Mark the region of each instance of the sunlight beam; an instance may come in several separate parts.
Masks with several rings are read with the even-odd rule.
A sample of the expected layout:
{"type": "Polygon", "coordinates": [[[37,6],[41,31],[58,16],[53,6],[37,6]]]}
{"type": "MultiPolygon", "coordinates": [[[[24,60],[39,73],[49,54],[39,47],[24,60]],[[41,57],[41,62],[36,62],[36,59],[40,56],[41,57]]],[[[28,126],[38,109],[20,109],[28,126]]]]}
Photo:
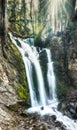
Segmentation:
{"type": "MultiPolygon", "coordinates": [[[[66,8],[65,6],[66,2],[71,8],[71,4],[66,0],[50,0],[46,3],[45,7],[43,7],[42,11],[46,8],[47,8],[47,12],[46,12],[48,16],[47,18],[48,20],[50,19],[50,21],[49,20],[48,22],[47,24],[49,24],[49,21],[50,23],[51,27],[49,27],[53,29],[51,30],[55,33],[57,31],[63,31],[63,28],[65,28],[61,26],[64,26],[64,22],[67,23],[68,23],[69,17],[69,13],[66,8]]],[[[46,1],[42,0],[41,3],[45,2],[46,1]]]]}

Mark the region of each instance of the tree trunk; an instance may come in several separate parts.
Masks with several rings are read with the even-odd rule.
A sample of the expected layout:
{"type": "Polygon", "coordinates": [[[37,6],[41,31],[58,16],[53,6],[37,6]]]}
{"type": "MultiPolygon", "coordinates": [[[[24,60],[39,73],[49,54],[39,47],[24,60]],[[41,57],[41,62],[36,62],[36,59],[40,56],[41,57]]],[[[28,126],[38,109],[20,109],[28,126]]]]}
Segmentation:
{"type": "Polygon", "coordinates": [[[5,49],[6,41],[6,27],[5,24],[6,26],[5,22],[6,24],[5,17],[6,4],[6,0],[0,0],[0,35],[1,43],[3,55],[6,59],[5,49]]]}
{"type": "Polygon", "coordinates": [[[69,14],[70,20],[74,20],[73,19],[75,15],[75,10],[76,0],[69,0],[70,5],[69,3],[69,5],[71,10],[68,11],[70,11],[69,14]]]}

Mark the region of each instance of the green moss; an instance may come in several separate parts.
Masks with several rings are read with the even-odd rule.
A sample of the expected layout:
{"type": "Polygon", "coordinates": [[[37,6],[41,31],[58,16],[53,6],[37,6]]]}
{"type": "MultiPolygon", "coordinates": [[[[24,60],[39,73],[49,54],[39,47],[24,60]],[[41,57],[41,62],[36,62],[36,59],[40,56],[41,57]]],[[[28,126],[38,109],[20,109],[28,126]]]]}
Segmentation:
{"type": "Polygon", "coordinates": [[[19,51],[17,51],[17,49],[13,47],[15,51],[15,59],[16,57],[17,66],[16,66],[18,70],[19,74],[19,81],[21,85],[19,85],[20,87],[20,92],[19,93],[21,94],[19,94],[21,98],[23,98],[28,101],[29,101],[29,97],[28,86],[26,74],[24,65],[21,55],[20,56],[19,51]],[[22,86],[23,86],[23,87],[22,88],[22,86]],[[15,50],[15,49],[16,49],[16,50],[15,50]]]}
{"type": "Polygon", "coordinates": [[[29,102],[29,95],[26,89],[20,84],[19,85],[20,89],[19,94],[20,98],[24,99],[25,101],[29,102]]]}
{"type": "Polygon", "coordinates": [[[13,43],[9,40],[8,39],[9,48],[10,46],[10,51],[8,52],[8,56],[10,60],[11,58],[11,61],[14,67],[13,69],[18,78],[18,82],[19,92],[18,91],[20,98],[27,100],[25,101],[28,102],[29,102],[30,99],[29,94],[29,89],[28,85],[27,78],[25,70],[24,61],[23,63],[22,57],[19,51],[13,43]]]}

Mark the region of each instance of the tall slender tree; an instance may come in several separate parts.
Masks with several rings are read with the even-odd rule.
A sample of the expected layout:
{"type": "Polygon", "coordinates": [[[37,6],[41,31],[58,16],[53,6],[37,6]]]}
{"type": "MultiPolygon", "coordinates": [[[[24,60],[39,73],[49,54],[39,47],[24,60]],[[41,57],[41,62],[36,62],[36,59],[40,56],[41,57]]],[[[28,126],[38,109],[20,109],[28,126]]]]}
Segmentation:
{"type": "Polygon", "coordinates": [[[2,48],[3,56],[6,57],[5,51],[6,39],[6,7],[7,9],[6,4],[7,1],[5,0],[0,0],[0,35],[2,48]]]}

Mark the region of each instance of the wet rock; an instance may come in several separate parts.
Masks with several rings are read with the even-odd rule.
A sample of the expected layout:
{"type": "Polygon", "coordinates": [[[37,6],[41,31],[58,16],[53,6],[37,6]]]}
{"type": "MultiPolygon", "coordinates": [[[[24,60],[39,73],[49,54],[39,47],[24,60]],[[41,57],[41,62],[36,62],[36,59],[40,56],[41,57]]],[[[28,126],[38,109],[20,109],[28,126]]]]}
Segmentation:
{"type": "Polygon", "coordinates": [[[59,121],[56,121],[55,124],[56,127],[62,127],[63,123],[59,121]]]}
{"type": "Polygon", "coordinates": [[[69,110],[69,111],[71,114],[75,114],[75,108],[71,106],[69,110]]]}
{"type": "Polygon", "coordinates": [[[66,102],[63,102],[59,103],[57,108],[59,111],[63,111],[67,109],[67,103],[66,102]]]}
{"type": "Polygon", "coordinates": [[[44,62],[42,63],[47,63],[48,62],[47,53],[46,55],[46,50],[42,50],[39,54],[40,60],[44,62]]]}
{"type": "Polygon", "coordinates": [[[29,108],[31,105],[24,100],[18,100],[18,104],[22,106],[26,106],[24,107],[29,108]]]}
{"type": "MultiPolygon", "coordinates": [[[[58,110],[62,112],[62,113],[70,118],[77,119],[77,101],[72,102],[72,100],[68,101],[70,100],[68,100],[64,102],[59,104],[58,106],[58,110]]],[[[71,96],[71,98],[72,98],[72,97],[71,96]]]]}
{"type": "Polygon", "coordinates": [[[30,115],[25,111],[24,111],[19,114],[23,117],[28,117],[30,115]]]}
{"type": "Polygon", "coordinates": [[[47,126],[43,125],[41,129],[42,130],[47,130],[47,126]]]}
{"type": "Polygon", "coordinates": [[[64,124],[61,128],[61,130],[67,130],[66,126],[64,124]]]}
{"type": "Polygon", "coordinates": [[[32,130],[40,130],[38,126],[34,125],[33,124],[32,130]]]}
{"type": "Polygon", "coordinates": [[[52,118],[48,115],[44,115],[44,121],[46,122],[50,122],[50,118],[52,118]]]}
{"type": "Polygon", "coordinates": [[[41,123],[40,128],[40,130],[47,130],[48,125],[46,124],[48,123],[41,123]]]}
{"type": "Polygon", "coordinates": [[[56,117],[57,116],[53,115],[52,114],[51,119],[54,123],[56,121],[56,117]]]}
{"type": "Polygon", "coordinates": [[[43,106],[39,109],[44,110],[44,107],[43,106]]]}
{"type": "Polygon", "coordinates": [[[77,114],[77,105],[75,109],[75,110],[77,114]]]}

